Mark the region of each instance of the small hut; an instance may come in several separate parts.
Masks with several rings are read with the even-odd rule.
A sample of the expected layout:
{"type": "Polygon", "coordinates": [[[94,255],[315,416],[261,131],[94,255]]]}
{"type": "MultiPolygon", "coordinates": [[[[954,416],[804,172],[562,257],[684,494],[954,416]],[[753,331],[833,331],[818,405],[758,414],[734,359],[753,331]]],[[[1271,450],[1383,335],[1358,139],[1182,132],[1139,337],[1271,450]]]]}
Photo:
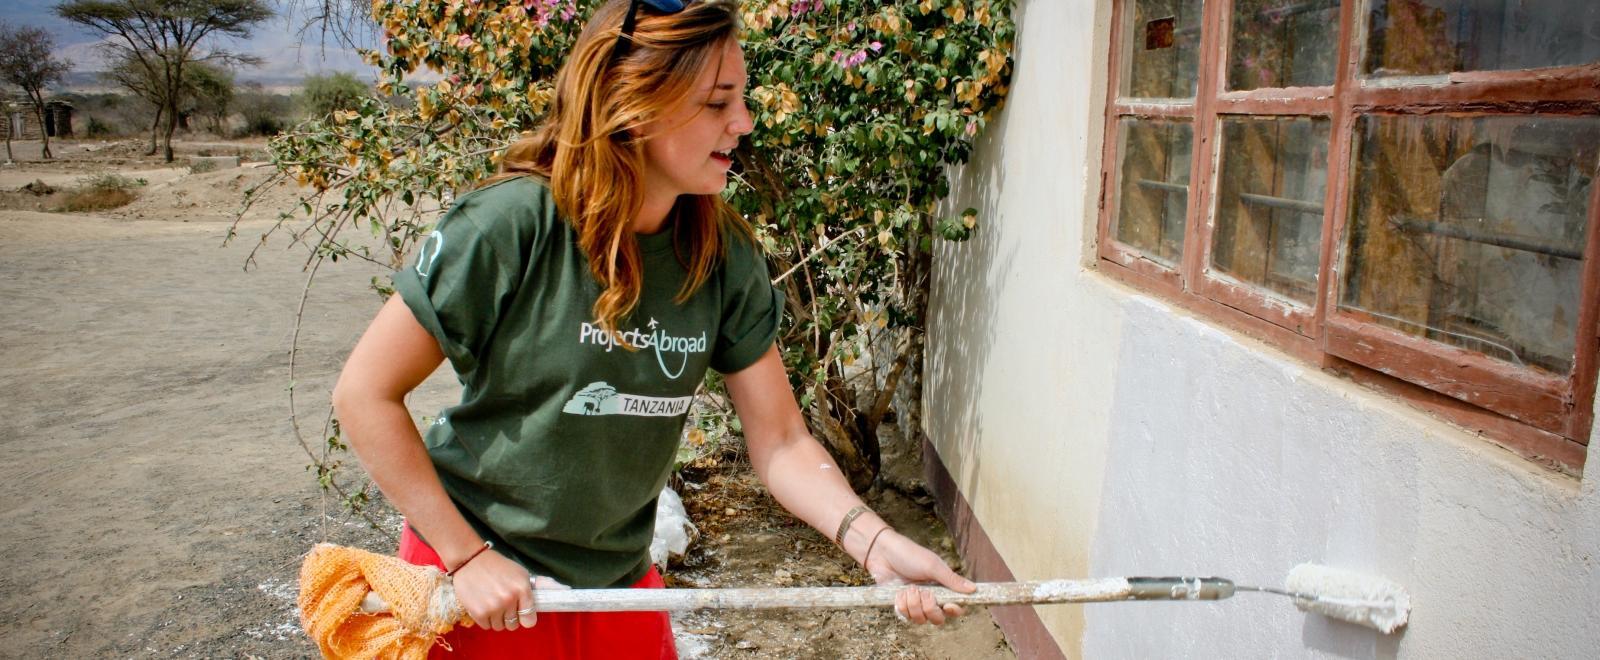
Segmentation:
{"type": "Polygon", "coordinates": [[[0,123],[0,139],[27,140],[41,139],[41,129],[50,137],[69,137],[73,135],[72,121],[74,109],[71,103],[60,100],[45,101],[43,125],[40,124],[39,113],[35,112],[35,104],[30,101],[22,101],[9,111],[0,123]]]}

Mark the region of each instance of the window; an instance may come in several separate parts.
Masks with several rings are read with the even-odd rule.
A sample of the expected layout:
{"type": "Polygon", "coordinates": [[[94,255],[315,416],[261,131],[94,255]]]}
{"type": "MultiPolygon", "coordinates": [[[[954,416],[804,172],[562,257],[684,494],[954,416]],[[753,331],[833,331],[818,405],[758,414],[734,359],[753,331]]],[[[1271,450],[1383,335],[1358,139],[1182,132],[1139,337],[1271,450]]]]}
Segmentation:
{"type": "Polygon", "coordinates": [[[1297,356],[1398,394],[1538,461],[1572,473],[1581,470],[1591,421],[1600,317],[1600,108],[1600,1],[1569,0],[1119,0],[1115,5],[1098,253],[1103,270],[1285,348],[1297,356]]]}

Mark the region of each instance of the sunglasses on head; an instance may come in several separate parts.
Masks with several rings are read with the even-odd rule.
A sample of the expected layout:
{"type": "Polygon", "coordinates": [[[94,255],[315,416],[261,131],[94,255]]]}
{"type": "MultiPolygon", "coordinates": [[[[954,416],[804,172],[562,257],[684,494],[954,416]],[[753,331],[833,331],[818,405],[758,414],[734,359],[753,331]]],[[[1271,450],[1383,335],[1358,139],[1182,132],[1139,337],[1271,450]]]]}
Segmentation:
{"type": "Polygon", "coordinates": [[[692,0],[631,0],[628,11],[625,16],[614,52],[614,57],[620,57],[625,54],[631,46],[632,38],[635,29],[638,10],[641,4],[648,5],[653,9],[664,14],[674,14],[683,10],[692,0]]]}

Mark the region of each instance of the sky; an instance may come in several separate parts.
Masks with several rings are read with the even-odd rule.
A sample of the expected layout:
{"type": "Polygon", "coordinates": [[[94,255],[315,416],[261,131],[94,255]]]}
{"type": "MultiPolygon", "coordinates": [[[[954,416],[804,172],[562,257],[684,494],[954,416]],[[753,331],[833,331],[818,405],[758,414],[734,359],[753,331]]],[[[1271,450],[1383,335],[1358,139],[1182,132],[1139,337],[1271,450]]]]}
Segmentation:
{"type": "MultiPolygon", "coordinates": [[[[340,46],[330,35],[325,46],[315,29],[305,34],[303,46],[300,31],[303,21],[287,0],[266,0],[279,15],[256,26],[251,37],[245,40],[219,38],[214,41],[220,47],[261,57],[265,62],[261,67],[241,67],[235,75],[240,82],[257,81],[272,85],[291,84],[309,74],[347,71],[370,80],[372,68],[361,61],[353,50],[340,46]]],[[[44,28],[55,37],[56,56],[71,62],[75,73],[99,71],[103,68],[98,52],[99,35],[56,17],[52,8],[62,0],[0,0],[8,6],[0,18],[12,25],[44,28]]],[[[376,42],[370,37],[367,46],[376,42]]]]}

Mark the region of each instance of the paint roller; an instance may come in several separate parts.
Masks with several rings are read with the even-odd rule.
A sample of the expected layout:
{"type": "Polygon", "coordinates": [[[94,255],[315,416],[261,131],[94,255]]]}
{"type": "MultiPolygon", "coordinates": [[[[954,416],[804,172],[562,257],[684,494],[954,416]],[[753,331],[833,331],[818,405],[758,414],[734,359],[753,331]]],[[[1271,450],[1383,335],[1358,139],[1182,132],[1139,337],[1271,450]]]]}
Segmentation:
{"type": "Polygon", "coordinates": [[[1304,562],[1290,571],[1284,588],[1240,585],[1223,578],[1128,578],[1136,600],[1218,600],[1230,597],[1240,590],[1291,597],[1299,610],[1369,627],[1389,635],[1408,622],[1411,606],[1409,594],[1401,585],[1385,578],[1304,562]]]}
{"type": "MultiPolygon", "coordinates": [[[[967,595],[939,587],[924,587],[941,603],[965,605],[1018,605],[1160,600],[1165,601],[1218,600],[1229,598],[1240,590],[1289,596],[1300,610],[1392,633],[1407,622],[1411,608],[1409,595],[1401,585],[1380,577],[1308,563],[1296,566],[1288,575],[1284,589],[1242,585],[1217,577],[1146,577],[1071,579],[1025,582],[979,583],[976,592],[967,595]]],[[[544,612],[676,611],[712,609],[780,609],[892,607],[902,586],[881,585],[864,587],[538,590],[535,609],[544,612]]],[[[442,581],[431,602],[437,611],[461,613],[447,579],[442,581]]],[[[389,611],[380,594],[370,591],[359,607],[363,613],[377,614],[389,611]]]]}

